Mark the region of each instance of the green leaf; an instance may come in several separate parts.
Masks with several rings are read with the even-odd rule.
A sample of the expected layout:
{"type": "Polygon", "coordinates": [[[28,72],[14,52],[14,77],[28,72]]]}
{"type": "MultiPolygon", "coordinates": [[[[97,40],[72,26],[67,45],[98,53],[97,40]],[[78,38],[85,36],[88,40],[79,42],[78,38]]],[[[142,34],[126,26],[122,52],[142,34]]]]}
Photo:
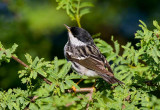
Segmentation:
{"type": "Polygon", "coordinates": [[[27,79],[26,78],[22,78],[21,80],[23,84],[27,82],[27,79]]]}
{"type": "Polygon", "coordinates": [[[160,50],[156,49],[159,47],[155,46],[154,45],[153,49],[156,53],[157,56],[160,57],[160,50]]]}
{"type": "Polygon", "coordinates": [[[37,72],[33,71],[30,73],[33,74],[33,79],[36,79],[37,77],[37,72]]]}
{"type": "Polygon", "coordinates": [[[19,77],[20,78],[21,78],[28,72],[25,70],[20,70],[22,71],[18,71],[19,77]]]}
{"type": "Polygon", "coordinates": [[[11,56],[11,51],[8,49],[5,51],[6,55],[7,58],[11,58],[12,54],[11,56]]]}
{"type": "Polygon", "coordinates": [[[58,62],[58,58],[56,56],[54,59],[54,73],[56,73],[57,74],[59,70],[58,62]]]}
{"type": "Polygon", "coordinates": [[[61,59],[59,60],[58,61],[58,66],[60,66],[68,62],[67,61],[66,59],[61,59]]]}
{"type": "Polygon", "coordinates": [[[159,26],[157,21],[155,20],[154,19],[153,24],[158,30],[160,30],[160,26],[159,26]]]}
{"type": "Polygon", "coordinates": [[[39,62],[39,59],[40,58],[36,57],[31,65],[31,67],[35,68],[38,62],[39,62]]]}
{"type": "Polygon", "coordinates": [[[135,54],[134,59],[134,64],[137,65],[138,63],[139,54],[137,54],[139,53],[135,54]]]}
{"type": "Polygon", "coordinates": [[[35,71],[39,72],[38,73],[45,77],[47,77],[46,71],[45,73],[42,69],[39,69],[35,71]]]}
{"type": "Polygon", "coordinates": [[[61,90],[64,94],[64,84],[62,83],[61,82],[60,87],[61,90]]]}
{"type": "Polygon", "coordinates": [[[119,44],[118,41],[111,40],[114,41],[114,45],[116,54],[118,55],[120,50],[119,44]]]}
{"type": "Polygon", "coordinates": [[[69,62],[65,64],[61,69],[58,75],[59,78],[63,78],[62,77],[64,78],[69,71],[71,67],[71,63],[69,62]]]}
{"type": "Polygon", "coordinates": [[[4,51],[0,51],[0,60],[2,60],[2,58],[4,55],[4,51]]]}
{"type": "Polygon", "coordinates": [[[91,7],[95,6],[90,2],[82,2],[79,7],[80,8],[91,7]]]}
{"type": "Polygon", "coordinates": [[[92,34],[92,38],[95,38],[101,36],[101,33],[97,33],[93,35],[92,34]]]}
{"type": "Polygon", "coordinates": [[[70,87],[75,86],[77,88],[75,89],[80,89],[80,87],[75,83],[71,80],[67,79],[65,79],[65,83],[70,87]]]}
{"type": "Polygon", "coordinates": [[[0,47],[2,50],[3,46],[2,43],[0,41],[0,47]]]}
{"type": "Polygon", "coordinates": [[[112,52],[113,48],[108,44],[104,41],[98,38],[99,39],[94,39],[94,42],[100,44],[106,48],[109,49],[111,49],[112,52]]]}
{"type": "Polygon", "coordinates": [[[139,21],[143,26],[147,28],[146,24],[142,21],[140,19],[139,21]]]}
{"type": "Polygon", "coordinates": [[[8,92],[10,95],[12,93],[12,89],[9,89],[8,92]]]}
{"type": "Polygon", "coordinates": [[[84,16],[86,14],[90,13],[90,9],[86,8],[85,8],[81,10],[80,13],[80,17],[84,16]]]}
{"type": "Polygon", "coordinates": [[[31,64],[32,64],[32,58],[27,52],[25,55],[26,58],[28,63],[31,64]]]}
{"type": "Polygon", "coordinates": [[[115,59],[117,55],[112,53],[112,54],[107,57],[107,60],[108,62],[115,59]]]}
{"type": "Polygon", "coordinates": [[[152,51],[151,55],[156,63],[158,64],[159,62],[159,60],[157,56],[157,52],[154,48],[153,50],[152,48],[151,53],[152,51]]]}
{"type": "Polygon", "coordinates": [[[35,103],[30,103],[29,108],[31,110],[39,110],[39,109],[35,103]]]}
{"type": "MultiPolygon", "coordinates": [[[[76,73],[75,75],[75,73],[71,73],[71,74],[66,76],[66,79],[80,79],[82,77],[76,73]]],[[[84,79],[84,78],[83,77],[83,79],[84,79]]]]}
{"type": "Polygon", "coordinates": [[[14,51],[15,51],[18,46],[17,44],[14,44],[10,50],[12,54],[14,51]]]}

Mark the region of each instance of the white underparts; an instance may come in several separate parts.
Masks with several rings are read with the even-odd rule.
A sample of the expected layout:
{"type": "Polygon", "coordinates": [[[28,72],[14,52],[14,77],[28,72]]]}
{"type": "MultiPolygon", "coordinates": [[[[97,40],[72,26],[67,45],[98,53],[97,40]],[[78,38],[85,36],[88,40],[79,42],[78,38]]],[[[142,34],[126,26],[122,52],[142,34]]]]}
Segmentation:
{"type": "Polygon", "coordinates": [[[79,64],[75,62],[73,63],[72,64],[72,68],[76,71],[81,75],[85,75],[89,77],[99,77],[97,73],[94,71],[90,70],[79,64]]]}
{"type": "Polygon", "coordinates": [[[86,44],[79,40],[75,37],[73,35],[71,32],[68,32],[70,41],[72,45],[77,46],[85,46],[86,44]]]}

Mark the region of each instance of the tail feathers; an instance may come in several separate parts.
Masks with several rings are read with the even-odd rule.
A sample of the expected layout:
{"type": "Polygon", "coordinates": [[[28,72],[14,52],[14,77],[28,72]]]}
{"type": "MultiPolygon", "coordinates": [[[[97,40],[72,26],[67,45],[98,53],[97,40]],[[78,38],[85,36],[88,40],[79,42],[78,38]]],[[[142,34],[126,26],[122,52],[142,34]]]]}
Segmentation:
{"type": "Polygon", "coordinates": [[[110,84],[118,83],[121,84],[125,84],[119,80],[113,76],[114,77],[108,76],[109,75],[102,73],[104,74],[100,73],[99,75],[107,82],[110,84]]]}

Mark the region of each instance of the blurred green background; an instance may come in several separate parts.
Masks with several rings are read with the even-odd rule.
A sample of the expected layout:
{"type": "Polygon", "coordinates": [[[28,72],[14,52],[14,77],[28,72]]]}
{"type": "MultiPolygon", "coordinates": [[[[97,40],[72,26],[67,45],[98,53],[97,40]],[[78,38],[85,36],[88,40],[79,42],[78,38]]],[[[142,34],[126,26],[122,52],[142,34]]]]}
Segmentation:
{"type": "MultiPolygon", "coordinates": [[[[63,48],[67,40],[67,31],[63,24],[66,24],[70,26],[77,26],[76,21],[71,21],[64,10],[56,10],[57,4],[55,0],[0,0],[0,40],[5,47],[5,48],[9,48],[15,43],[19,45],[16,53],[19,58],[25,62],[24,54],[27,53],[31,54],[33,57],[38,56],[47,60],[52,60],[56,55],[59,58],[64,58],[63,53],[63,48]]],[[[133,45],[139,41],[134,40],[134,33],[139,29],[138,25],[140,20],[144,21],[151,30],[152,28],[152,21],[155,20],[160,21],[160,0],[140,0],[89,0],[95,5],[91,9],[91,13],[84,16],[81,20],[82,27],[89,31],[92,35],[100,32],[101,34],[100,38],[101,38],[112,45],[112,42],[110,42],[111,36],[112,34],[118,40],[121,45],[126,44],[129,40],[133,45]]],[[[6,89],[11,88],[23,87],[26,85],[21,85],[17,72],[24,67],[17,63],[13,60],[10,61],[12,62],[8,63],[3,62],[0,67],[0,88],[6,89]]]]}

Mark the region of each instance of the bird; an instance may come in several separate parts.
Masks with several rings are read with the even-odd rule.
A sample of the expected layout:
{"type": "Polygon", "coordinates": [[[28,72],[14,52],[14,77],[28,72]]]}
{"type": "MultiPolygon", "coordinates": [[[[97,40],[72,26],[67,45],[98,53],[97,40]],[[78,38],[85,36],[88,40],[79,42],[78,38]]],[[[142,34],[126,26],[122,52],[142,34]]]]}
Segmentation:
{"type": "Polygon", "coordinates": [[[103,78],[107,83],[112,84],[116,83],[123,84],[125,84],[116,78],[115,77],[111,68],[105,57],[102,54],[98,48],[95,44],[89,32],[82,28],[78,27],[70,27],[65,24],[64,24],[68,31],[68,40],[64,47],[64,55],[67,60],[67,61],[71,62],[71,66],[74,71],[81,75],[85,75],[89,77],[90,78],[103,78]]]}

